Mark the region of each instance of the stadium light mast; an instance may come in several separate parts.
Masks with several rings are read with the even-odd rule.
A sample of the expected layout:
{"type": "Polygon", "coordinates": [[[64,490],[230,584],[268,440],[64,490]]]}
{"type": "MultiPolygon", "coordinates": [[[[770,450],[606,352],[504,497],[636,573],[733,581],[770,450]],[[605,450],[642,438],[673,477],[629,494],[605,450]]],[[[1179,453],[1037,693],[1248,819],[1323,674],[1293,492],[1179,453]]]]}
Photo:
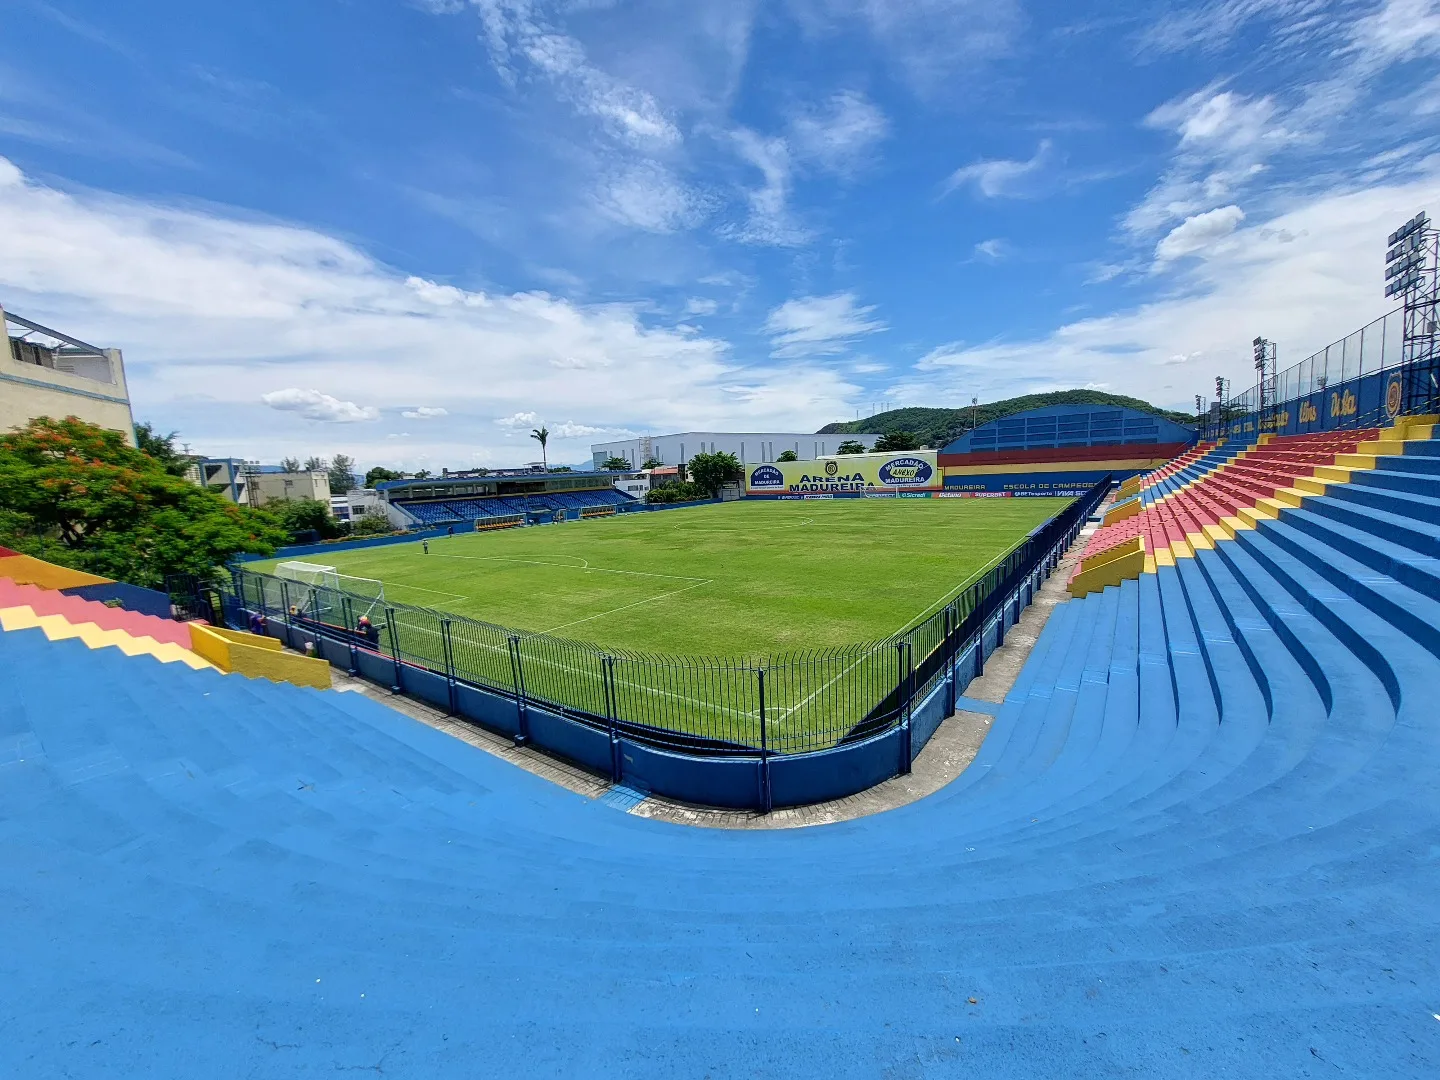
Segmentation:
{"type": "Polygon", "coordinates": [[[1277,395],[1277,372],[1278,350],[1276,344],[1262,337],[1256,337],[1252,342],[1255,368],[1257,375],[1258,405],[1260,414],[1261,431],[1265,429],[1266,418],[1272,415],[1277,395]]]}
{"type": "Polygon", "coordinates": [[[1402,298],[1402,369],[1405,373],[1403,413],[1427,413],[1433,411],[1440,394],[1440,352],[1437,348],[1437,323],[1440,319],[1440,233],[1425,211],[1421,211],[1388,236],[1385,277],[1385,298],[1402,298]]]}
{"type": "Polygon", "coordinates": [[[976,429],[978,422],[978,397],[972,397],[972,432],[976,429]]]}

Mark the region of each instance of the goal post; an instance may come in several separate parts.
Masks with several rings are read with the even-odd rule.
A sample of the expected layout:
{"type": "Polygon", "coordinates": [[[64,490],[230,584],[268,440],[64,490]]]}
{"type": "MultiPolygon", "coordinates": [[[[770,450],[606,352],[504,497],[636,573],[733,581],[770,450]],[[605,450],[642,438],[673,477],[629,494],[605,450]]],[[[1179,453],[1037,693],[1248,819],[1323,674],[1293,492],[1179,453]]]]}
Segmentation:
{"type": "Polygon", "coordinates": [[[384,585],[380,580],[342,574],[333,566],[297,560],[278,563],[275,570],[274,595],[266,595],[266,602],[282,608],[286,599],[299,615],[335,625],[346,625],[349,619],[358,619],[362,616],[374,617],[375,612],[383,610],[385,603],[384,585]],[[350,612],[344,610],[346,598],[350,601],[350,612]]]}

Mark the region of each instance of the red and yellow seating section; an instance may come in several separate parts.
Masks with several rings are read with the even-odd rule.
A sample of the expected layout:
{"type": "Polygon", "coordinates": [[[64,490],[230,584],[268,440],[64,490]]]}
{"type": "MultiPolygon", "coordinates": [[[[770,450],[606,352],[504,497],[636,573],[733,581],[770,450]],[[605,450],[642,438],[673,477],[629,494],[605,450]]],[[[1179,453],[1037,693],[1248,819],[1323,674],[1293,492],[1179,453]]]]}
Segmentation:
{"type": "MultiPolygon", "coordinates": [[[[1154,570],[1234,537],[1238,530],[1253,529],[1260,518],[1277,518],[1284,506],[1300,507],[1307,496],[1323,495],[1327,485],[1347,482],[1354,470],[1374,468],[1377,456],[1403,453],[1407,439],[1429,439],[1435,417],[1414,417],[1401,420],[1395,427],[1274,437],[1262,435],[1259,443],[1187,484],[1145,505],[1138,499],[1115,507],[1091,538],[1069,583],[1069,592],[1078,597],[1154,570]]],[[[1196,460],[1213,447],[1197,447],[1142,480],[1141,491],[1196,460]]]]}
{"type": "Polygon", "coordinates": [[[115,647],[128,656],[148,656],[163,663],[179,663],[191,668],[222,671],[321,688],[330,687],[330,667],[324,661],[284,652],[278,640],[210,627],[198,622],[180,622],[121,608],[59,591],[108,581],[104,579],[0,548],[0,629],[6,632],[37,628],[51,641],[78,639],[91,649],[115,647]]]}

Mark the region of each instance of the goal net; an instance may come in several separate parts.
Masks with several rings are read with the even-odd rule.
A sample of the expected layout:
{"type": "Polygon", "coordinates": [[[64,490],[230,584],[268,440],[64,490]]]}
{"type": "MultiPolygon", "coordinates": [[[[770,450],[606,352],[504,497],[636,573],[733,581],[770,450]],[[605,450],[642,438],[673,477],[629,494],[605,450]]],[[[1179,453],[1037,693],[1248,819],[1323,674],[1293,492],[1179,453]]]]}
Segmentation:
{"type": "Polygon", "coordinates": [[[384,585],[379,580],[342,574],[332,566],[302,561],[287,561],[276,565],[275,576],[267,587],[266,604],[283,610],[286,603],[302,616],[335,625],[347,625],[363,616],[374,618],[377,611],[383,611],[385,602],[384,585]]]}

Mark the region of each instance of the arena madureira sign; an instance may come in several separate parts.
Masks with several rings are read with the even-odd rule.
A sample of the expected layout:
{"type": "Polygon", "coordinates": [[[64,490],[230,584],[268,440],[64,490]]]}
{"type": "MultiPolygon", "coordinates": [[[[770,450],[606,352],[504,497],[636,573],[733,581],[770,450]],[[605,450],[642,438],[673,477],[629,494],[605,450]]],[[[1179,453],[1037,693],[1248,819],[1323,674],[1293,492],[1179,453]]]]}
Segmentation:
{"type": "Polygon", "coordinates": [[[808,461],[786,462],[749,466],[747,470],[747,494],[759,496],[845,496],[849,497],[930,492],[942,488],[942,479],[935,450],[908,452],[837,456],[808,461]]]}

